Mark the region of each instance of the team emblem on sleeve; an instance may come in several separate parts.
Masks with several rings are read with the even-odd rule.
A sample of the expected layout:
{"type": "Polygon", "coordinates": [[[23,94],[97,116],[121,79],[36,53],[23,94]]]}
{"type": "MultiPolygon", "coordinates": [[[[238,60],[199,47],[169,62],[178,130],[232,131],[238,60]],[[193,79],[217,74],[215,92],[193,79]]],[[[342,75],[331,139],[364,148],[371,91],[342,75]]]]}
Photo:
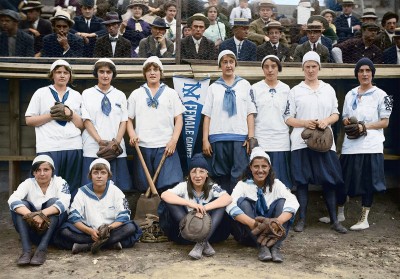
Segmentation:
{"type": "Polygon", "coordinates": [[[385,103],[386,110],[392,111],[393,105],[393,96],[391,95],[387,95],[389,96],[385,96],[384,101],[384,105],[385,103]]]}
{"type": "Polygon", "coordinates": [[[123,200],[123,205],[125,210],[129,210],[129,203],[127,199],[125,197],[123,200]]]}
{"type": "Polygon", "coordinates": [[[69,186],[67,182],[64,182],[63,186],[62,184],[62,189],[61,191],[66,194],[70,194],[69,186]]]}

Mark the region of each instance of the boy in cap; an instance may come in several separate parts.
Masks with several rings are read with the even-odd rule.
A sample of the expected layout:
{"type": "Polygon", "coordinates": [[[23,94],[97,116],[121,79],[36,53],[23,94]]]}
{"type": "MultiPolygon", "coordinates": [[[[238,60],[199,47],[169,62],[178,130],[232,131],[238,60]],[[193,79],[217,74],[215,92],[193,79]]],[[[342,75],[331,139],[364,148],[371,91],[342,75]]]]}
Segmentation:
{"type": "Polygon", "coordinates": [[[156,56],[160,58],[169,58],[173,57],[174,49],[174,43],[165,37],[166,30],[171,28],[166,24],[165,20],[159,17],[156,17],[151,25],[150,23],[151,29],[151,35],[146,38],[142,39],[139,44],[139,57],[143,57],[146,58],[152,56],[156,56]]]}
{"type": "Polygon", "coordinates": [[[101,37],[102,38],[97,39],[94,50],[94,57],[114,57],[127,58],[131,57],[131,50],[132,46],[130,41],[119,34],[119,30],[121,22],[118,13],[114,12],[107,12],[105,19],[102,23],[106,28],[108,34],[101,37]]]}
{"type": "Polygon", "coordinates": [[[258,46],[257,47],[257,61],[262,61],[265,56],[270,55],[274,55],[278,57],[281,62],[290,62],[294,59],[290,55],[290,49],[285,45],[280,43],[280,39],[282,34],[283,29],[281,23],[277,21],[271,21],[264,29],[265,33],[266,33],[270,40],[258,46]]]}
{"type": "Polygon", "coordinates": [[[0,33],[0,56],[7,56],[30,57],[34,57],[34,39],[29,35],[23,31],[18,28],[18,24],[20,20],[19,14],[12,10],[4,9],[0,11],[0,20],[1,28],[0,28],[3,32],[0,33]]]}
{"type": "Polygon", "coordinates": [[[43,38],[43,47],[41,51],[41,57],[82,57],[84,44],[83,39],[71,33],[70,34],[70,29],[73,25],[74,21],[70,19],[70,15],[67,11],[59,10],[50,20],[53,27],[54,33],[48,35],[43,38]]]}
{"type": "MultiPolygon", "coordinates": [[[[178,154],[176,150],[177,143],[183,126],[183,119],[182,114],[186,109],[182,103],[176,91],[169,87],[161,81],[163,73],[163,66],[160,60],[157,56],[151,56],[143,63],[143,75],[147,82],[131,93],[128,99],[128,120],[127,129],[131,146],[138,145],[151,176],[153,176],[164,154],[166,155],[166,159],[161,169],[156,185],[157,189],[161,192],[176,185],[183,180],[183,175],[178,154]]],[[[134,187],[141,192],[145,192],[149,186],[142,166],[138,156],[134,156],[134,187]]]]}
{"type": "Polygon", "coordinates": [[[94,49],[97,38],[102,36],[106,34],[105,26],[102,23],[104,20],[94,15],[95,9],[95,0],[81,0],[80,4],[82,4],[80,8],[82,15],[74,17],[74,24],[71,28],[71,33],[75,34],[79,36],[83,39],[84,43],[83,53],[83,57],[87,57],[89,58],[93,57],[94,49]]]}

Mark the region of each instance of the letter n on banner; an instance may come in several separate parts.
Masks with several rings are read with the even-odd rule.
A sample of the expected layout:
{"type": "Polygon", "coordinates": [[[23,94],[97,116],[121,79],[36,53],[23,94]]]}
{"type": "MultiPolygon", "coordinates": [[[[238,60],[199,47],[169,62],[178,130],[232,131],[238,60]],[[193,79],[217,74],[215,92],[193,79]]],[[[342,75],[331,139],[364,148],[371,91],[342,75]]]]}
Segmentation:
{"type": "Polygon", "coordinates": [[[208,87],[210,83],[210,77],[201,80],[197,80],[189,78],[184,77],[174,76],[173,78],[174,88],[178,93],[186,109],[183,115],[183,127],[182,134],[185,146],[186,154],[188,159],[191,159],[198,133],[201,119],[201,113],[205,100],[207,92],[208,87]]]}

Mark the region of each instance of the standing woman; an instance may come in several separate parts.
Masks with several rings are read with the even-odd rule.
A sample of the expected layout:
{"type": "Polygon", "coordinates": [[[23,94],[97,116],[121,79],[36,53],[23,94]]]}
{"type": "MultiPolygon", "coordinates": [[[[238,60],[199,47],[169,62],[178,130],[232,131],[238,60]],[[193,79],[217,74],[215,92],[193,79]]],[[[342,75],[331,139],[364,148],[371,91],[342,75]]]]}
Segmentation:
{"type": "Polygon", "coordinates": [[[239,180],[246,167],[248,160],[248,140],[254,139],[254,116],[256,109],[250,83],[246,80],[236,75],[235,70],[237,63],[236,55],[231,50],[225,50],[220,52],[218,59],[218,65],[222,72],[222,76],[209,87],[202,113],[204,115],[203,130],[203,154],[211,158],[211,170],[212,176],[222,188],[230,194],[234,186],[239,180]]]}
{"type": "MultiPolygon", "coordinates": [[[[151,56],[143,63],[143,75],[147,82],[132,92],[128,99],[128,123],[127,129],[131,145],[138,144],[146,164],[151,176],[153,176],[164,154],[167,156],[159,175],[156,185],[158,190],[171,188],[183,180],[183,175],[178,154],[176,150],[176,146],[182,129],[183,123],[182,113],[186,110],[179,97],[177,92],[169,87],[161,81],[163,74],[163,66],[160,60],[157,56],[151,56]]],[[[138,156],[134,156],[134,167],[135,179],[134,184],[135,188],[141,192],[147,191],[148,183],[144,171],[138,156]]]]}
{"type": "Polygon", "coordinates": [[[81,118],[81,108],[82,98],[80,93],[68,87],[68,83],[72,83],[72,70],[70,64],[64,60],[56,60],[51,66],[49,75],[52,85],[40,88],[33,94],[25,114],[26,125],[35,127],[36,141],[36,151],[37,155],[47,154],[53,159],[54,163],[55,175],[63,177],[70,184],[70,191],[73,195],[81,185],[82,157],[82,144],[81,129],[83,129],[83,122],[81,118]],[[55,113],[51,114],[51,110],[56,103],[62,103],[57,106],[62,109],[65,121],[59,119],[55,113]]]}
{"type": "MultiPolygon", "coordinates": [[[[111,85],[112,80],[116,78],[117,74],[116,67],[113,61],[107,58],[101,58],[94,65],[93,75],[98,79],[98,84],[82,92],[82,118],[84,122],[85,129],[82,135],[83,143],[83,163],[82,174],[86,173],[91,163],[98,157],[96,153],[99,151],[99,144],[106,144],[114,139],[118,145],[122,148],[122,153],[117,158],[110,160],[111,169],[114,183],[119,186],[121,190],[126,191],[132,190],[132,183],[128,172],[126,148],[123,137],[126,131],[126,126],[128,118],[127,107],[127,102],[125,94],[111,85]]],[[[82,175],[82,185],[89,183],[90,179],[86,175],[82,175]]]]}
{"type": "Polygon", "coordinates": [[[393,105],[393,101],[392,97],[387,95],[383,90],[373,85],[372,80],[375,74],[375,68],[373,62],[367,58],[362,58],[357,63],[355,67],[355,75],[361,85],[348,92],[345,98],[343,109],[343,123],[345,127],[350,124],[350,117],[356,117],[358,121],[357,125],[360,135],[357,137],[345,136],[340,161],[342,166],[345,185],[345,191],[338,201],[339,208],[344,205],[347,196],[362,196],[362,212],[359,221],[349,229],[354,230],[363,230],[369,228],[368,215],[373,202],[373,198],[374,192],[381,192],[386,190],[384,171],[383,143],[385,139],[383,129],[388,127],[393,105]]]}
{"type": "MultiPolygon", "coordinates": [[[[244,175],[244,179],[237,184],[233,190],[232,195],[233,202],[227,206],[226,210],[231,217],[235,220],[232,224],[232,233],[235,239],[243,244],[253,246],[258,246],[256,237],[250,231],[256,227],[255,217],[260,216],[268,218],[277,218],[277,220],[285,229],[287,235],[292,222],[290,221],[294,216],[299,206],[297,199],[281,181],[275,178],[275,174],[270,162],[270,158],[261,147],[255,147],[250,156],[250,163],[244,175]]],[[[281,239],[270,248],[263,246],[259,247],[258,259],[261,261],[266,261],[283,262],[283,257],[280,252],[281,245],[284,239],[281,239]]]]}
{"type": "Polygon", "coordinates": [[[220,22],[218,18],[219,18],[219,12],[217,8],[217,6],[208,6],[205,11],[205,15],[209,20],[210,22],[210,26],[205,30],[204,35],[206,37],[215,43],[215,47],[218,49],[219,45],[225,40],[226,36],[226,32],[224,23],[220,22]]]}
{"type": "MultiPolygon", "coordinates": [[[[29,178],[22,182],[10,197],[8,201],[14,225],[20,236],[23,251],[17,262],[18,265],[40,265],[44,263],[46,259],[47,249],[49,243],[52,239],[53,235],[56,230],[66,218],[66,211],[69,206],[71,197],[68,184],[64,179],[54,174],[54,162],[48,155],[39,155],[33,161],[31,171],[33,178],[29,178]],[[29,227],[24,217],[29,215],[32,212],[40,212],[50,219],[50,226],[41,234],[29,227]],[[38,246],[32,258],[32,248],[31,242],[38,246]]],[[[37,226],[41,227],[44,226],[44,219],[36,215],[33,219],[37,226]]]]}
{"type": "Polygon", "coordinates": [[[322,185],[324,199],[329,213],[332,229],[340,233],[346,233],[347,229],[343,227],[337,219],[336,210],[336,191],[337,187],[343,187],[343,182],[341,168],[336,152],[336,148],[334,143],[329,151],[325,152],[319,152],[309,149],[301,136],[302,131],[306,128],[313,129],[329,129],[332,134],[331,125],[338,121],[339,117],[338,107],[338,103],[334,89],[328,84],[318,79],[318,73],[320,69],[320,57],[316,52],[310,51],[303,56],[302,65],[305,77],[305,80],[291,89],[285,114],[286,123],[294,128],[291,134],[291,168],[293,181],[297,188],[297,198],[300,204],[299,219],[294,229],[297,232],[302,232],[305,226],[308,201],[308,184],[322,185]]]}
{"type": "Polygon", "coordinates": [[[278,79],[278,72],[282,72],[282,66],[278,57],[274,55],[268,55],[263,58],[261,65],[265,78],[262,80],[252,85],[252,88],[257,109],[257,114],[255,118],[255,135],[259,144],[267,153],[271,159],[271,163],[274,167],[276,177],[282,181],[284,185],[290,189],[292,188],[289,165],[290,157],[290,147],[289,128],[284,120],[284,114],[286,109],[287,101],[290,90],[289,86],[278,79]]]}
{"type": "Polygon", "coordinates": [[[229,235],[229,230],[224,229],[222,224],[225,208],[232,200],[230,196],[216,184],[211,181],[208,174],[208,166],[207,162],[202,154],[195,154],[191,159],[189,163],[189,175],[186,181],[180,183],[173,188],[162,193],[161,198],[165,203],[160,206],[160,223],[164,232],[168,235],[169,239],[178,243],[188,243],[189,241],[184,239],[181,235],[179,229],[179,223],[189,211],[195,210],[202,215],[209,213],[212,221],[211,230],[209,234],[204,241],[196,243],[194,247],[188,255],[194,259],[199,259],[203,256],[211,256],[215,254],[215,250],[212,247],[209,242],[219,242],[227,239],[229,235]]]}

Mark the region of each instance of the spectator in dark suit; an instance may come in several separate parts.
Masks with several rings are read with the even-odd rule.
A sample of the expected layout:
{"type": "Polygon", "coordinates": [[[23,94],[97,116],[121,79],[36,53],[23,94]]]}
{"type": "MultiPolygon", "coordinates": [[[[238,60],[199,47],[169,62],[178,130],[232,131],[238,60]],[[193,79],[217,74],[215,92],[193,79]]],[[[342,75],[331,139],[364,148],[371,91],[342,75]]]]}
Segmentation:
{"type": "Polygon", "coordinates": [[[396,28],[393,36],[393,40],[395,43],[396,44],[391,47],[387,48],[384,52],[384,63],[387,64],[400,64],[400,28],[396,28]]]}
{"type": "Polygon", "coordinates": [[[374,23],[367,23],[362,25],[362,38],[355,38],[347,40],[335,46],[332,51],[335,56],[339,55],[339,59],[336,56],[335,58],[336,63],[357,63],[361,58],[366,57],[370,59],[375,64],[381,64],[383,61],[383,54],[382,50],[377,47],[374,43],[377,33],[380,29],[378,25],[374,23]]]}
{"type": "Polygon", "coordinates": [[[270,55],[274,55],[278,57],[281,62],[285,61],[288,62],[292,61],[293,59],[290,55],[290,51],[288,47],[284,45],[279,43],[283,28],[280,22],[276,21],[272,21],[264,28],[264,32],[266,33],[270,40],[257,47],[257,60],[262,61],[265,56],[270,55]]]}
{"type": "Polygon", "coordinates": [[[388,12],[383,15],[382,19],[381,24],[384,29],[383,31],[378,34],[375,40],[375,45],[376,45],[383,51],[388,48],[394,45],[395,43],[393,39],[394,33],[397,26],[397,23],[399,19],[398,15],[392,12],[388,12]]]}
{"type": "Polygon", "coordinates": [[[234,20],[234,24],[232,30],[234,35],[233,37],[222,42],[220,46],[219,51],[220,52],[224,50],[229,50],[233,52],[236,56],[238,61],[257,61],[257,48],[256,44],[247,39],[249,28],[250,23],[248,19],[244,18],[238,18],[234,20]]]}
{"type": "Polygon", "coordinates": [[[74,21],[70,19],[70,16],[68,12],[60,10],[50,19],[55,33],[47,35],[43,39],[43,48],[41,51],[41,57],[82,57],[83,51],[83,40],[78,36],[69,32],[70,28],[74,23],[74,21]]]}
{"type": "Polygon", "coordinates": [[[140,40],[147,37],[151,35],[151,28],[149,24],[141,18],[146,14],[148,10],[148,6],[144,4],[144,1],[140,0],[132,0],[130,6],[129,4],[127,8],[132,12],[132,17],[127,20],[124,20],[121,24],[120,29],[120,33],[127,39],[131,42],[132,48],[132,52],[131,57],[138,57],[137,49],[139,45],[140,40]]]}
{"type": "Polygon", "coordinates": [[[181,59],[191,59],[212,60],[216,60],[216,54],[214,42],[208,39],[203,35],[206,29],[209,27],[210,23],[208,19],[203,13],[197,13],[192,16],[188,18],[187,25],[191,27],[191,35],[186,37],[181,40],[181,59]]]}
{"type": "Polygon", "coordinates": [[[71,28],[71,33],[75,34],[79,36],[83,39],[84,43],[83,53],[83,57],[93,57],[93,54],[96,41],[97,38],[105,35],[106,31],[105,27],[102,23],[103,19],[95,16],[94,13],[95,9],[94,8],[95,4],[94,0],[81,0],[81,11],[82,15],[74,17],[74,24],[71,28]]]}
{"type": "Polygon", "coordinates": [[[4,9],[0,11],[0,21],[2,33],[0,33],[0,56],[11,56],[30,57],[34,57],[34,41],[33,37],[24,32],[18,28],[20,17],[18,13],[12,10],[4,9]]]}
{"type": "Polygon", "coordinates": [[[330,56],[328,48],[322,44],[320,39],[323,31],[323,27],[322,23],[317,21],[313,21],[313,22],[307,25],[306,31],[308,40],[301,45],[297,45],[294,54],[294,62],[302,62],[304,55],[311,50],[315,52],[320,56],[320,60],[322,63],[326,63],[330,61],[330,56]]]}
{"type": "Polygon", "coordinates": [[[151,33],[153,34],[148,37],[141,40],[139,44],[139,57],[147,58],[151,56],[156,56],[160,58],[169,58],[173,57],[174,47],[174,43],[165,37],[166,30],[170,28],[166,23],[165,20],[159,17],[156,17],[151,25],[151,33]]]}
{"type": "Polygon", "coordinates": [[[338,43],[342,42],[348,39],[353,37],[355,32],[361,28],[361,23],[358,18],[357,18],[352,14],[354,6],[354,0],[343,0],[342,5],[343,9],[342,11],[343,13],[335,19],[334,23],[336,27],[336,32],[338,36],[338,43]]]}
{"type": "Polygon", "coordinates": [[[41,18],[41,10],[43,6],[40,1],[27,1],[21,9],[22,12],[26,14],[26,20],[19,21],[19,28],[24,31],[33,36],[34,40],[34,50],[35,54],[39,53],[42,48],[43,44],[43,37],[53,32],[51,24],[49,20],[41,18]]]}
{"type": "Polygon", "coordinates": [[[101,23],[105,25],[108,34],[98,39],[96,42],[94,50],[94,57],[105,57],[109,58],[114,57],[123,57],[127,58],[131,57],[131,43],[129,40],[118,34],[119,29],[122,21],[119,17],[118,13],[113,12],[106,13],[105,21],[101,23]]]}

